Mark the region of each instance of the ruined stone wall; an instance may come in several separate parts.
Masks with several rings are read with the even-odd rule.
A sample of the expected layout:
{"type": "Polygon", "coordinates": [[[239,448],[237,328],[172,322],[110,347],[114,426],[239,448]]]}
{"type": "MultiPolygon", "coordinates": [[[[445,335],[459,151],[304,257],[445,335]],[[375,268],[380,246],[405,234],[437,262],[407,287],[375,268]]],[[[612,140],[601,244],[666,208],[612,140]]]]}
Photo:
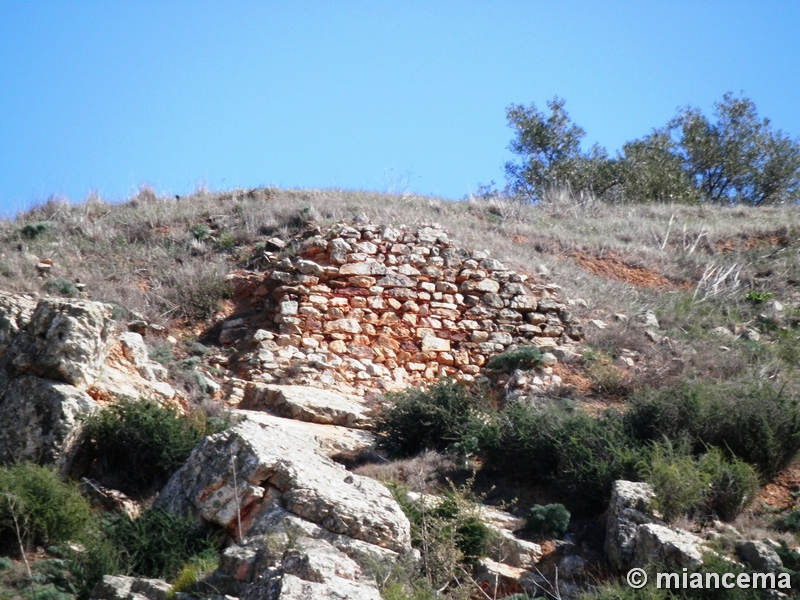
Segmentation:
{"type": "MultiPolygon", "coordinates": [[[[325,232],[318,230],[297,243],[295,255],[270,262],[252,291],[254,305],[261,303],[272,326],[255,333],[256,348],[249,356],[252,379],[268,381],[285,380],[290,366],[294,381],[331,384],[337,381],[368,384],[393,383],[399,385],[416,384],[445,376],[469,380],[477,376],[489,358],[516,344],[532,344],[547,352],[549,361],[572,354],[573,343],[581,338],[581,329],[558,298],[558,286],[538,284],[528,276],[510,270],[486,251],[469,251],[455,246],[440,227],[424,227],[415,232],[370,224],[338,225],[325,232]]],[[[220,340],[234,342],[240,323],[227,323],[220,340]]]]}

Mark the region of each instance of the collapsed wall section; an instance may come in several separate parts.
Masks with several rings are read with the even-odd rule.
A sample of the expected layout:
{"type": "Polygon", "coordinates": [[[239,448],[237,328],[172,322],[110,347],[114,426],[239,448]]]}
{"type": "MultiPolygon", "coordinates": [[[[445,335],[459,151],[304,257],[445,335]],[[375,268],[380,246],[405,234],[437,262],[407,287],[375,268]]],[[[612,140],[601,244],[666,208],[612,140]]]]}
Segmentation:
{"type": "MultiPolygon", "coordinates": [[[[558,286],[540,284],[490,257],[488,251],[469,251],[455,246],[439,226],[422,227],[417,231],[363,223],[355,225],[339,224],[326,231],[312,230],[294,242],[295,255],[285,256],[268,264],[251,291],[253,304],[262,304],[270,329],[257,331],[254,337],[259,347],[249,356],[252,379],[270,382],[285,379],[287,367],[294,366],[294,375],[301,371],[305,383],[332,384],[338,382],[406,385],[428,382],[444,376],[472,380],[491,357],[515,345],[531,344],[548,353],[549,361],[574,354],[573,348],[582,335],[581,328],[558,297],[558,286]]],[[[222,330],[221,342],[234,342],[238,336],[235,324],[222,330]]]]}

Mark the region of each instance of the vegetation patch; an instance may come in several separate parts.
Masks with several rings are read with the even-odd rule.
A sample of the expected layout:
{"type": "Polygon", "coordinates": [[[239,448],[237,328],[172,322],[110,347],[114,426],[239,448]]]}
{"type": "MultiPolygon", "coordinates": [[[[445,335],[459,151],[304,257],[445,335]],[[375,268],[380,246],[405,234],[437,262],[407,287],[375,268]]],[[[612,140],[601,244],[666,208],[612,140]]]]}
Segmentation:
{"type": "Polygon", "coordinates": [[[122,400],[86,420],[85,429],[92,474],[103,480],[110,480],[125,490],[135,492],[145,491],[163,485],[171,474],[184,463],[193,448],[205,433],[206,424],[203,420],[182,415],[176,410],[145,399],[135,402],[122,400]]]}

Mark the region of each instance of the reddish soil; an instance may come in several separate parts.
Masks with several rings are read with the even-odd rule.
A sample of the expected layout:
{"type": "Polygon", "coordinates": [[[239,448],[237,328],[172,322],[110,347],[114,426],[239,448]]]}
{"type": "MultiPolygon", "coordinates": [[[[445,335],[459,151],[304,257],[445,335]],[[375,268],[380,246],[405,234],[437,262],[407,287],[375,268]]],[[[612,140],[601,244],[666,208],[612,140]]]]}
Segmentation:
{"type": "Polygon", "coordinates": [[[792,244],[792,240],[787,236],[785,232],[772,232],[753,236],[741,237],[736,237],[718,240],[713,243],[713,247],[715,251],[723,253],[731,253],[740,250],[747,250],[772,247],[785,247],[792,244]]]}
{"type": "Polygon", "coordinates": [[[576,250],[572,254],[581,267],[596,275],[642,287],[661,289],[688,289],[692,285],[687,282],[676,283],[657,273],[640,266],[629,265],[620,257],[613,253],[609,253],[601,257],[590,255],[576,250]]]}
{"type": "Polygon", "coordinates": [[[764,486],[756,498],[755,504],[758,506],[763,502],[771,507],[782,510],[792,510],[798,508],[798,499],[791,495],[800,491],[800,463],[795,463],[780,473],[769,483],[764,486]]]}

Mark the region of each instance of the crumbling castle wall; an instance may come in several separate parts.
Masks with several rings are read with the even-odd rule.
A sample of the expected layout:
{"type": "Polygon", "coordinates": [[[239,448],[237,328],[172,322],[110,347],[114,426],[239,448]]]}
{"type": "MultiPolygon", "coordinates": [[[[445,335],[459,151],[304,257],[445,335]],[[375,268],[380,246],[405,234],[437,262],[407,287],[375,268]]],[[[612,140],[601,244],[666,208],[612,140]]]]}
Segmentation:
{"type": "MultiPolygon", "coordinates": [[[[292,243],[296,254],[271,261],[251,287],[251,304],[261,307],[272,326],[256,332],[252,339],[258,344],[247,356],[251,378],[255,380],[333,385],[346,382],[357,387],[414,385],[445,377],[470,380],[477,376],[489,358],[515,345],[532,344],[544,352],[548,363],[574,354],[575,343],[582,338],[582,329],[558,297],[558,286],[538,283],[529,276],[511,270],[484,251],[470,251],[457,247],[438,225],[413,230],[363,223],[337,225],[326,231],[314,230],[292,243]]],[[[241,323],[229,322],[220,336],[222,342],[240,344],[241,323]]]]}

